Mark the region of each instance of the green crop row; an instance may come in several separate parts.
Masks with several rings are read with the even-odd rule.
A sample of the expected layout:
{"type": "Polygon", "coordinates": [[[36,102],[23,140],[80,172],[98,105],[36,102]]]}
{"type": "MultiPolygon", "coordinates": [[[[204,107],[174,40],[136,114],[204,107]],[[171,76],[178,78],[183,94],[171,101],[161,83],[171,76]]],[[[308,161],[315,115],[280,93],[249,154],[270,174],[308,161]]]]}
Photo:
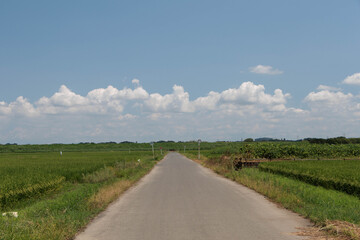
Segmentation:
{"type": "Polygon", "coordinates": [[[65,181],[65,177],[59,177],[55,179],[50,181],[38,184],[35,184],[31,186],[22,189],[12,190],[2,195],[0,195],[0,207],[15,203],[20,200],[21,200],[36,196],[58,188],[59,188],[64,181],[65,181]]]}
{"type": "Polygon", "coordinates": [[[328,189],[332,189],[344,192],[353,195],[360,196],[360,176],[358,173],[360,166],[360,161],[356,160],[350,161],[343,161],[313,161],[269,162],[260,164],[259,169],[265,171],[293,178],[317,186],[321,186],[328,189]]]}
{"type": "Polygon", "coordinates": [[[283,142],[262,142],[260,143],[230,143],[224,146],[218,147],[213,149],[207,153],[207,157],[218,157],[222,155],[235,155],[233,154],[241,155],[246,158],[278,159],[304,159],[311,158],[315,159],[324,158],[355,158],[360,157],[360,144],[341,144],[337,145],[323,144],[311,144],[304,142],[289,143],[283,142]]]}

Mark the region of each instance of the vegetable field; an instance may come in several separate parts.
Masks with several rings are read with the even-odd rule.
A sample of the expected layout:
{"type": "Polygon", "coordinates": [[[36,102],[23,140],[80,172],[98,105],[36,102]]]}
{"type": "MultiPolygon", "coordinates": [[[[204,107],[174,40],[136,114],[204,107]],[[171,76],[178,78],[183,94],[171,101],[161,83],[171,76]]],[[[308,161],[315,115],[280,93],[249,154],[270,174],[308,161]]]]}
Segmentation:
{"type": "Polygon", "coordinates": [[[250,143],[244,143],[229,143],[226,145],[212,149],[205,154],[209,157],[218,157],[222,155],[241,155],[246,158],[275,159],[321,159],[328,158],[326,159],[345,158],[360,158],[360,144],[339,144],[335,145],[327,144],[311,144],[307,142],[272,142],[250,143]]]}

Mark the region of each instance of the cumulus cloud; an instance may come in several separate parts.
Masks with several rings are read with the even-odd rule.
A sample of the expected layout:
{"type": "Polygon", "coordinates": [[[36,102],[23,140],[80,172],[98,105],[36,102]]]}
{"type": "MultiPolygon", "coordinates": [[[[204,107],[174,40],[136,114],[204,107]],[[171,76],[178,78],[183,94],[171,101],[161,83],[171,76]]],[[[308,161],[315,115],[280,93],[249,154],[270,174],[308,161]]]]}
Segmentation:
{"type": "Polygon", "coordinates": [[[271,66],[263,65],[258,65],[254,67],[250,67],[250,72],[258,74],[271,75],[276,75],[283,74],[283,71],[279,70],[280,69],[275,69],[271,66]]]}
{"type": "Polygon", "coordinates": [[[134,85],[139,86],[140,84],[140,80],[136,79],[133,79],[132,82],[134,85]]]}
{"type": "Polygon", "coordinates": [[[221,96],[224,102],[232,102],[242,104],[262,104],[266,105],[277,104],[282,104],[286,103],[286,98],[290,97],[290,94],[285,94],[285,96],[279,88],[274,91],[274,95],[266,94],[265,91],[265,87],[262,85],[256,85],[251,82],[244,82],[239,88],[235,89],[229,89],[222,92],[221,96]]]}
{"type": "Polygon", "coordinates": [[[2,101],[0,103],[0,115],[9,115],[11,113],[11,109],[7,103],[2,101]]]}
{"type": "Polygon", "coordinates": [[[265,87],[262,85],[257,85],[251,82],[244,82],[237,88],[231,88],[224,91],[220,93],[212,91],[205,97],[200,97],[194,101],[194,105],[200,110],[205,109],[210,110],[214,110],[218,108],[224,109],[235,110],[247,111],[251,110],[255,111],[259,111],[264,108],[269,111],[282,111],[286,110],[285,103],[286,105],[287,98],[290,98],[290,94],[283,94],[282,90],[278,89],[275,90],[273,95],[265,93],[265,87]]]}
{"type": "Polygon", "coordinates": [[[21,115],[29,117],[37,116],[39,114],[38,111],[34,107],[27,99],[22,96],[19,96],[15,101],[8,104],[4,102],[0,102],[0,115],[7,116],[17,116],[21,115]]]}
{"type": "Polygon", "coordinates": [[[354,74],[349,76],[344,79],[343,82],[345,84],[356,85],[360,85],[360,73],[356,73],[354,74]]]}
{"type": "Polygon", "coordinates": [[[163,96],[157,93],[151,94],[150,95],[148,99],[146,99],[144,103],[147,108],[148,109],[153,112],[192,112],[195,110],[189,99],[189,93],[185,92],[183,87],[182,86],[174,85],[173,88],[173,93],[169,94],[167,94],[163,96]]]}
{"type": "MultiPolygon", "coordinates": [[[[289,93],[284,94],[281,89],[276,89],[273,95],[266,93],[264,85],[257,85],[251,82],[244,82],[237,88],[232,88],[219,92],[211,91],[207,96],[199,97],[194,100],[190,100],[190,94],[186,92],[182,86],[174,85],[172,93],[162,95],[158,93],[149,94],[146,90],[139,86],[134,89],[127,88],[119,89],[112,86],[92,90],[86,96],[82,96],[74,92],[64,85],[61,86],[58,92],[54,93],[51,97],[43,97],[36,101],[34,105],[30,103],[23,97],[19,97],[16,101],[9,104],[0,101],[0,115],[8,115],[16,113],[28,116],[32,116],[48,114],[52,115],[65,114],[73,114],[77,115],[84,114],[113,115],[119,115],[118,119],[130,119],[132,115],[126,115],[135,108],[139,108],[149,114],[156,113],[164,114],[171,113],[190,113],[208,111],[216,111],[220,109],[226,112],[236,112],[241,113],[245,111],[286,111],[286,99],[290,97],[289,93]],[[127,107],[127,112],[124,112],[127,107]]],[[[137,84],[140,83],[136,78],[133,82],[137,84]]],[[[156,118],[160,116],[155,114],[156,118]]]]}
{"type": "Polygon", "coordinates": [[[170,93],[164,94],[156,93],[149,93],[140,85],[140,81],[133,79],[134,87],[119,89],[113,86],[95,89],[84,95],[78,94],[63,84],[51,97],[43,97],[33,103],[21,96],[14,101],[9,103],[0,100],[0,117],[2,121],[0,128],[0,141],[11,142],[21,141],[34,142],[66,142],[124,140],[142,141],[153,140],[155,136],[161,139],[196,139],[207,136],[209,140],[225,139],[234,140],[247,136],[256,137],[267,136],[280,137],[298,136],[308,137],[315,133],[319,133],[345,127],[352,129],[358,129],[357,124],[360,120],[360,96],[355,96],[350,93],[344,93],[340,89],[320,84],[316,91],[311,92],[303,99],[307,109],[302,109],[288,106],[288,100],[292,96],[278,88],[272,92],[267,92],[265,86],[251,82],[243,82],[237,87],[227,89],[223,91],[211,91],[205,95],[192,99],[189,93],[182,86],[174,85],[170,93]]]}
{"type": "Polygon", "coordinates": [[[320,85],[317,87],[317,91],[318,90],[322,91],[320,90],[335,91],[339,91],[342,89],[334,87],[325,85],[320,85]]]}
{"type": "Polygon", "coordinates": [[[308,122],[308,125],[303,126],[305,132],[312,130],[318,134],[317,136],[326,137],[330,135],[333,136],[338,136],[346,133],[353,137],[358,137],[360,133],[358,130],[358,124],[360,120],[360,109],[356,107],[359,106],[359,98],[350,93],[346,93],[339,91],[321,90],[321,91],[309,93],[304,99],[310,109],[302,121],[308,122]]]}
{"type": "Polygon", "coordinates": [[[333,103],[337,104],[347,102],[354,98],[354,97],[351,93],[345,94],[339,91],[337,92],[332,92],[328,90],[321,90],[323,91],[316,92],[312,92],[307,95],[305,99],[305,101],[310,102],[320,102],[333,103]]]}
{"type": "Polygon", "coordinates": [[[125,105],[130,101],[140,100],[148,98],[149,94],[141,87],[139,86],[135,89],[126,88],[119,90],[111,85],[105,88],[94,89],[87,94],[87,96],[82,96],[74,93],[64,85],[60,87],[59,91],[49,98],[47,97],[42,97],[36,104],[40,112],[48,114],[69,113],[74,113],[78,114],[85,113],[99,114],[114,113],[121,113],[124,109],[125,105]]]}

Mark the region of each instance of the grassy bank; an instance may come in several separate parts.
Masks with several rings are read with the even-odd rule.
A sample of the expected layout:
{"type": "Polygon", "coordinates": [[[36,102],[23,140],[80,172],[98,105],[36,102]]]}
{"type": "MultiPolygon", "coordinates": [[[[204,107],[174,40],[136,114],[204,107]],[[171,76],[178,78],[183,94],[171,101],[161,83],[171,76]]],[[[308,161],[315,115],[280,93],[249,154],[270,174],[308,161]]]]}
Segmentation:
{"type": "MultiPolygon", "coordinates": [[[[18,212],[18,217],[8,216],[0,216],[0,240],[6,240],[11,239],[22,240],[34,239],[38,240],[59,239],[72,239],[78,231],[85,227],[87,223],[122,193],[142,177],[149,172],[156,162],[152,158],[152,154],[137,152],[132,153],[124,158],[121,156],[114,157],[113,153],[103,153],[97,153],[102,156],[96,161],[92,159],[84,160],[80,156],[77,161],[69,159],[68,162],[58,165],[54,163],[52,170],[45,174],[43,178],[56,176],[63,171],[68,172],[64,169],[64,164],[77,176],[67,179],[56,188],[43,192],[37,192],[13,203],[7,203],[0,208],[2,212],[18,212]],[[57,172],[55,166],[61,166],[57,172]],[[106,161],[106,166],[102,161],[106,161]],[[83,164],[73,164],[81,162],[83,164]]],[[[34,163],[43,163],[41,159],[37,161],[30,161],[30,157],[27,164],[34,163]]],[[[50,168],[42,167],[43,173],[50,168]]],[[[9,160],[9,156],[6,157],[7,165],[9,160]]],[[[8,169],[10,174],[12,168],[8,169]]],[[[23,161],[20,166],[24,165],[23,161]]]]}
{"type": "MultiPolygon", "coordinates": [[[[327,189],[302,182],[291,178],[267,172],[260,171],[257,169],[246,168],[239,171],[235,171],[223,164],[214,164],[203,156],[199,162],[203,165],[213,170],[217,173],[244,185],[266,196],[273,201],[280,204],[284,207],[300,214],[309,219],[322,229],[327,230],[326,233],[334,233],[337,237],[345,239],[360,239],[360,233],[358,224],[360,223],[360,199],[342,192],[327,189]]],[[[196,155],[188,153],[186,157],[196,159],[196,155]]]]}

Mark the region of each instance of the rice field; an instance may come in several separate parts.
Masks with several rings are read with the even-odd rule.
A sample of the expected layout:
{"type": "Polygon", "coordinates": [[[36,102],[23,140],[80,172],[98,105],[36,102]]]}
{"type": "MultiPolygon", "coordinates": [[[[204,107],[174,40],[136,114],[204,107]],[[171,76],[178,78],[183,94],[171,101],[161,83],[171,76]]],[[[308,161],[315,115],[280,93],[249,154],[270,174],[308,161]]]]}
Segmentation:
{"type": "Polygon", "coordinates": [[[138,159],[148,160],[152,158],[152,152],[147,151],[141,152],[109,152],[63,152],[62,156],[59,152],[35,153],[4,153],[0,154],[0,209],[5,207],[10,204],[12,205],[17,202],[26,199],[37,197],[59,188],[66,183],[78,183],[84,181],[86,176],[106,167],[117,166],[124,169],[128,166],[138,161],[138,159]]]}

